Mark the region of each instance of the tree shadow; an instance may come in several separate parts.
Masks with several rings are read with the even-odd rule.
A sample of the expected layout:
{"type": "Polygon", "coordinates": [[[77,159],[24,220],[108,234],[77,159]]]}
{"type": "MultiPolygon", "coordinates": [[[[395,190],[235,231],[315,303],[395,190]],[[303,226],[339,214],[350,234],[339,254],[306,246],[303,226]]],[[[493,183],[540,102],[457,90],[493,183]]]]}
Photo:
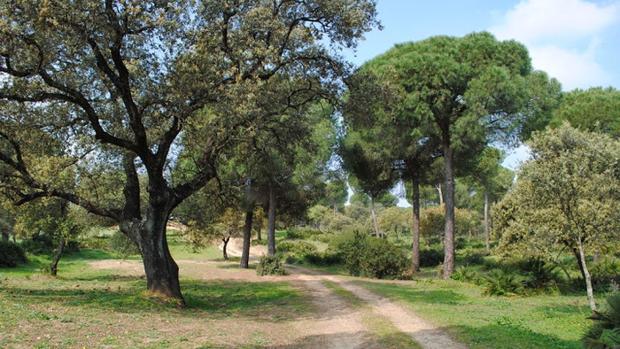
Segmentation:
{"type": "Polygon", "coordinates": [[[64,306],[108,310],[121,313],[156,312],[161,313],[174,313],[193,316],[208,313],[210,318],[226,317],[231,315],[280,321],[310,313],[312,309],[303,294],[286,283],[263,283],[222,280],[203,281],[191,280],[182,280],[182,288],[187,304],[187,308],[177,309],[176,304],[164,302],[159,298],[151,296],[144,290],[144,281],[138,277],[111,275],[107,276],[80,277],[72,279],[61,280],[61,284],[44,288],[6,285],[0,292],[25,304],[55,304],[64,306]],[[75,284],[75,281],[92,281],[114,280],[122,282],[109,285],[94,284],[87,282],[75,284]]]}

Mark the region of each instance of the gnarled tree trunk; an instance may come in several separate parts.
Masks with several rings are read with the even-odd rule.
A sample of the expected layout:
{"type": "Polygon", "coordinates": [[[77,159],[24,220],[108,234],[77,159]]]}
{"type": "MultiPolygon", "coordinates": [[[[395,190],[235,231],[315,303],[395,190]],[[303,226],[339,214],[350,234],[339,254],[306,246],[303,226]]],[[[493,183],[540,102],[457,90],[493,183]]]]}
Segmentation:
{"type": "Polygon", "coordinates": [[[443,145],[445,180],[444,200],[445,204],[445,220],[444,243],[444,251],[443,276],[444,280],[450,278],[454,270],[455,240],[455,229],[454,176],[453,151],[449,142],[449,138],[445,138],[443,145]]]}
{"type": "Polygon", "coordinates": [[[267,244],[268,248],[268,255],[271,256],[275,255],[276,250],[275,241],[275,228],[276,206],[276,200],[274,190],[270,185],[269,192],[269,196],[268,219],[268,232],[267,230],[268,236],[267,238],[268,240],[267,244]]]}
{"type": "Polygon", "coordinates": [[[412,221],[412,237],[413,241],[412,248],[412,269],[414,273],[420,270],[420,200],[419,181],[419,177],[417,173],[413,173],[412,180],[412,208],[413,212],[412,221]]]}

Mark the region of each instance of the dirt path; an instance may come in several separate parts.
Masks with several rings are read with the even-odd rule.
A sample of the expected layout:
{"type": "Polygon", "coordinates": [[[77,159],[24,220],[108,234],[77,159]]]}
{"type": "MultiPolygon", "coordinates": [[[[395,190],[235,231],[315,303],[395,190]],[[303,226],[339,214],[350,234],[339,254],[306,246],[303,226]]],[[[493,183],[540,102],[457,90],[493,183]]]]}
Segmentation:
{"type": "Polygon", "coordinates": [[[365,288],[350,283],[335,275],[326,275],[319,272],[308,269],[295,266],[288,266],[288,270],[292,272],[291,275],[307,279],[308,275],[319,280],[326,280],[337,284],[352,293],[357,297],[370,305],[374,313],[388,319],[399,330],[411,336],[423,349],[466,349],[466,346],[453,340],[452,338],[439,328],[428,322],[404,308],[400,305],[365,289],[365,288]]]}

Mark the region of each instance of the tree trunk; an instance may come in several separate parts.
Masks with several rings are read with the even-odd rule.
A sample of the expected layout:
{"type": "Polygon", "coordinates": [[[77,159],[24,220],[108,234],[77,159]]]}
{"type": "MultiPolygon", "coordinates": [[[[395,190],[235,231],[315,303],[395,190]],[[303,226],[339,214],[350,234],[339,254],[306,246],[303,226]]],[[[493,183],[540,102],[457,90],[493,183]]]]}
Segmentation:
{"type": "Polygon", "coordinates": [[[268,219],[268,232],[267,230],[268,235],[267,240],[268,238],[268,255],[271,256],[275,255],[276,251],[275,240],[275,228],[276,206],[276,201],[274,192],[272,187],[270,185],[269,192],[269,196],[268,219]]]}
{"type": "Polygon", "coordinates": [[[175,299],[179,302],[179,306],[184,306],[185,302],[181,292],[179,280],[179,270],[178,266],[172,257],[167,243],[166,230],[166,226],[168,219],[168,211],[166,208],[150,206],[147,212],[147,216],[146,220],[135,228],[137,231],[132,232],[139,246],[144,265],[147,283],[147,289],[152,293],[161,296],[175,299]]]}
{"type": "Polygon", "coordinates": [[[9,231],[7,230],[3,230],[2,233],[2,241],[7,242],[9,241],[9,231]]]}
{"type": "Polygon", "coordinates": [[[484,197],[484,223],[485,243],[486,251],[489,252],[490,250],[490,236],[489,215],[489,198],[488,191],[485,190],[484,197]]]}
{"type": "Polygon", "coordinates": [[[413,211],[412,226],[412,237],[413,241],[412,248],[412,269],[414,273],[420,270],[420,200],[419,181],[419,177],[417,173],[413,173],[412,180],[412,207],[413,211]]]}
{"type": "Polygon", "coordinates": [[[444,204],[444,197],[443,195],[441,183],[439,185],[438,183],[435,187],[438,193],[439,203],[440,206],[444,204]]]}
{"type": "Polygon", "coordinates": [[[590,273],[589,273],[586,262],[585,255],[581,238],[578,238],[577,241],[579,255],[583,269],[586,286],[587,297],[589,302],[589,305],[592,311],[596,311],[596,305],[594,297],[593,290],[590,273]]]}
{"type": "Polygon", "coordinates": [[[66,244],[66,240],[64,236],[60,236],[59,244],[50,264],[50,275],[55,276],[57,275],[58,268],[58,264],[62,256],[66,244]]]}
{"type": "Polygon", "coordinates": [[[230,236],[227,237],[222,239],[223,245],[222,247],[223,257],[226,262],[229,258],[227,252],[227,245],[230,240],[230,236]]]}
{"type": "Polygon", "coordinates": [[[240,263],[240,267],[245,269],[249,268],[249,255],[250,251],[251,235],[253,219],[253,210],[249,209],[250,210],[246,211],[244,228],[243,237],[243,247],[241,259],[240,263]]]}
{"type": "Polygon", "coordinates": [[[582,279],[584,280],[586,279],[586,275],[584,266],[581,260],[578,248],[572,247],[572,250],[577,262],[581,275],[582,279]]]}
{"type": "Polygon", "coordinates": [[[370,201],[370,206],[371,220],[373,225],[374,233],[376,237],[379,237],[380,235],[377,219],[377,218],[374,205],[374,200],[371,196],[370,201]]]}
{"type": "Polygon", "coordinates": [[[445,221],[444,244],[444,251],[443,278],[446,279],[450,278],[454,270],[455,238],[455,219],[454,186],[453,151],[449,141],[447,138],[443,143],[443,150],[445,170],[445,191],[444,195],[445,209],[445,221]]]}

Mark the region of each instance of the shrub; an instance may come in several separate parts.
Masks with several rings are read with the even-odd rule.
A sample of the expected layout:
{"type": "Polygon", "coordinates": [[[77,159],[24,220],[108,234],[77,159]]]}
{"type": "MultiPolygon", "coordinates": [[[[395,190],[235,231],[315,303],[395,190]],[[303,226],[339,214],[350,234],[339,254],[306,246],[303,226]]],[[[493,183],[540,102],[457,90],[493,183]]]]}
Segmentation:
{"type": "Polygon", "coordinates": [[[500,269],[494,269],[484,276],[484,293],[487,295],[501,296],[518,294],[522,294],[524,291],[524,278],[517,274],[504,271],[500,269]]]}
{"type": "Polygon", "coordinates": [[[33,254],[47,254],[52,252],[54,248],[54,244],[51,236],[46,234],[34,233],[30,239],[23,240],[21,243],[21,247],[26,251],[33,254]]]}
{"type": "Polygon", "coordinates": [[[305,255],[318,252],[316,246],[311,243],[304,241],[283,241],[278,244],[277,247],[278,252],[282,253],[286,253],[294,256],[298,258],[303,258],[305,255]]]}
{"type": "Polygon", "coordinates": [[[130,240],[127,236],[119,231],[116,231],[111,237],[109,241],[109,248],[123,258],[125,258],[131,255],[139,254],[140,252],[138,248],[134,242],[130,240]]]}
{"type": "Polygon", "coordinates": [[[437,266],[443,263],[444,258],[444,254],[443,250],[433,249],[429,249],[423,248],[425,249],[420,249],[420,267],[432,267],[437,266]]]}
{"type": "Polygon", "coordinates": [[[584,347],[588,349],[613,349],[620,348],[620,293],[615,293],[607,298],[608,306],[606,310],[599,312],[595,312],[591,319],[595,322],[589,330],[588,330],[583,339],[584,347]]]}
{"type": "Polygon", "coordinates": [[[361,253],[360,269],[365,276],[382,279],[388,277],[400,277],[409,264],[401,249],[384,239],[370,238],[361,253]]]}
{"type": "Polygon", "coordinates": [[[270,275],[284,275],[286,274],[283,263],[282,264],[282,259],[281,255],[277,255],[273,256],[262,256],[257,266],[256,271],[257,275],[261,276],[270,275]]]}
{"type": "Polygon", "coordinates": [[[20,246],[13,243],[12,242],[0,241],[0,267],[16,267],[18,264],[27,262],[24,251],[20,246]]]}
{"type": "Polygon", "coordinates": [[[467,282],[477,284],[481,284],[482,278],[479,273],[472,269],[467,267],[462,266],[457,268],[451,276],[452,279],[463,282],[467,282]]]}
{"type": "Polygon", "coordinates": [[[322,253],[318,252],[307,254],[304,257],[304,261],[311,264],[323,266],[329,266],[338,264],[342,263],[342,259],[339,254],[328,251],[322,253]]]}
{"type": "Polygon", "coordinates": [[[357,231],[341,234],[332,240],[332,245],[330,245],[328,250],[339,255],[344,262],[345,267],[350,275],[357,276],[362,274],[361,265],[362,253],[365,249],[369,239],[369,235],[357,231]]]}
{"type": "Polygon", "coordinates": [[[591,266],[592,282],[594,287],[600,290],[607,290],[612,284],[616,284],[620,283],[620,261],[614,258],[604,258],[591,266]]]}
{"type": "Polygon", "coordinates": [[[323,233],[319,230],[306,227],[296,227],[290,229],[286,231],[286,239],[308,239],[315,235],[319,235],[323,233]]]}
{"type": "Polygon", "coordinates": [[[525,287],[533,289],[548,289],[556,286],[558,277],[555,271],[555,266],[550,265],[544,260],[537,258],[531,258],[518,261],[516,265],[521,272],[526,275],[525,282],[525,287]]]}

